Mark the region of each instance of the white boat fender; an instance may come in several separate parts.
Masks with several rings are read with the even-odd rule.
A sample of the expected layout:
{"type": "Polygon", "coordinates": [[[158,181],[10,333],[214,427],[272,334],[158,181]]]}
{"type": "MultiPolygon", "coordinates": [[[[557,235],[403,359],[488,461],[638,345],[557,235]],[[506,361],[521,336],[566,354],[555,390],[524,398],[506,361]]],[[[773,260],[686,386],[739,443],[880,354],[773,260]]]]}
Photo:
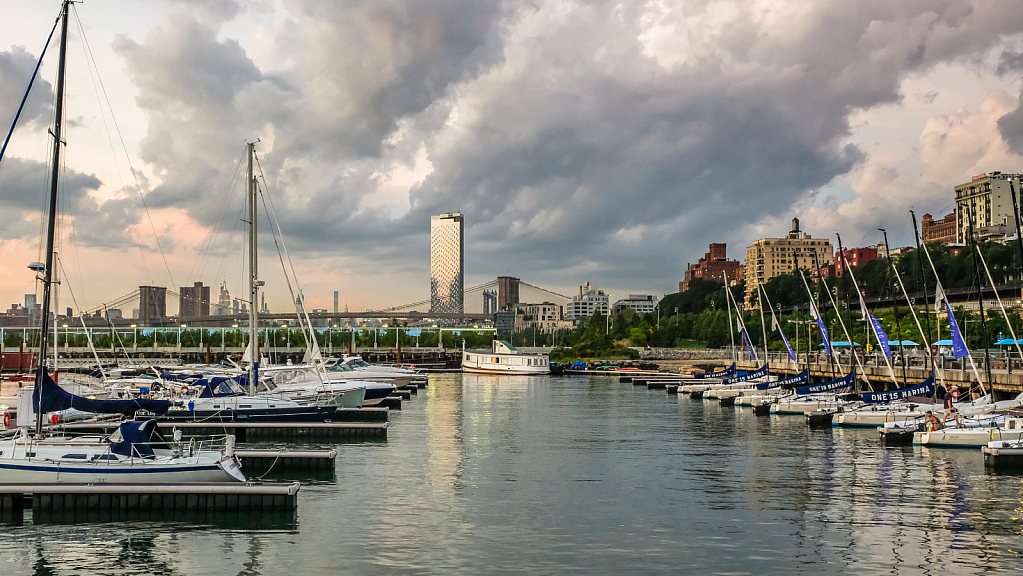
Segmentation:
{"type": "Polygon", "coordinates": [[[227,435],[225,439],[225,455],[230,458],[234,456],[235,452],[235,435],[227,435]]]}
{"type": "Polygon", "coordinates": [[[174,442],[178,443],[180,442],[182,438],[182,434],[181,430],[180,430],[175,427],[174,426],[173,432],[173,436],[174,442]]]}

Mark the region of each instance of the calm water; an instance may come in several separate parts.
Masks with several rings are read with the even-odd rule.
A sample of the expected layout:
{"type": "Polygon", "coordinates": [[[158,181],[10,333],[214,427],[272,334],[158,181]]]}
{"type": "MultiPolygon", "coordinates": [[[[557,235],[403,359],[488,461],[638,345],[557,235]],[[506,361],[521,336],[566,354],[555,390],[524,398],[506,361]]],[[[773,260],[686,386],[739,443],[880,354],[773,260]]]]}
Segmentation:
{"type": "Polygon", "coordinates": [[[0,574],[413,574],[462,574],[847,573],[851,574],[1012,573],[1021,570],[1023,486],[1018,476],[985,474],[980,451],[881,448],[873,430],[808,430],[800,417],[755,417],[750,411],[676,397],[603,378],[496,377],[440,375],[393,416],[388,442],[341,445],[336,478],[312,481],[301,488],[298,515],[267,520],[277,528],[251,529],[252,517],[181,518],[158,522],[98,522],[68,526],[55,519],[27,519],[24,526],[0,526],[0,574]]]}

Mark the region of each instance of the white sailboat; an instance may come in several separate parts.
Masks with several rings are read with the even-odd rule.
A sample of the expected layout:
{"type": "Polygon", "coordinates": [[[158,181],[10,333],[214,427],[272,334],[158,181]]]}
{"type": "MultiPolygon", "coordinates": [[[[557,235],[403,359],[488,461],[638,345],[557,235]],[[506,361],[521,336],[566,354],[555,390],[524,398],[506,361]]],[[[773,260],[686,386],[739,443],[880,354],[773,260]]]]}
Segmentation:
{"type": "Polygon", "coordinates": [[[35,429],[21,428],[17,436],[0,441],[0,483],[66,482],[197,482],[245,480],[233,451],[234,439],[230,436],[199,443],[166,442],[156,436],[156,423],[132,421],[122,424],[117,432],[107,437],[96,436],[75,438],[44,435],[43,414],[73,409],[84,412],[134,414],[142,409],[158,413],[169,409],[170,402],[143,400],[92,400],[71,394],[58,386],[50,377],[43,361],[47,356],[47,335],[53,288],[56,284],[54,245],[61,159],[65,76],[70,0],[62,2],[60,50],[53,126],[51,130],[53,141],[46,246],[46,263],[41,267],[35,264],[29,267],[42,274],[43,296],[41,305],[40,362],[34,387],[22,391],[30,412],[35,412],[35,429]]]}

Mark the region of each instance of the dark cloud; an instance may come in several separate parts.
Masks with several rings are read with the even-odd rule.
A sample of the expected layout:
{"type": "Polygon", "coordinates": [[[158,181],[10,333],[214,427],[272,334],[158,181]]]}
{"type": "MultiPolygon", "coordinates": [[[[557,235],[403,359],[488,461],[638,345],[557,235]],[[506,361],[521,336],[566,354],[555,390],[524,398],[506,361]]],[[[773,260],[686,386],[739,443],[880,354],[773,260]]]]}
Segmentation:
{"type": "MultiPolygon", "coordinates": [[[[459,209],[468,219],[467,265],[489,277],[519,266],[526,270],[597,271],[607,277],[644,283],[676,277],[715,240],[748,241],[741,231],[767,217],[788,217],[794,206],[860,163],[865,153],[847,144],[850,114],[901,100],[901,80],[941,63],[973,61],[1023,28],[1023,15],[1011,1],[948,0],[777,2],[610,2],[518,4],[451,0],[434,2],[290,0],[291,17],[265,32],[273,39],[259,66],[235,41],[221,38],[217,23],[204,22],[183,11],[174,12],[141,43],[121,37],[115,43],[139,89],[138,101],[150,121],[141,152],[164,184],[149,194],[151,206],[181,206],[203,224],[213,221],[209,201],[234,175],[244,138],[262,137],[263,162],[285,230],[298,253],[359,253],[375,266],[398,266],[427,252],[429,215],[459,209]],[[411,165],[419,149],[425,149],[434,171],[408,194],[408,212],[388,210],[377,184],[396,165],[411,165]]],[[[1017,124],[1010,114],[1002,128],[1007,140],[1017,124]]]]}
{"type": "MultiPolygon", "coordinates": [[[[27,52],[24,47],[15,46],[7,51],[0,51],[0,131],[0,145],[6,136],[27,88],[39,56],[27,52]]],[[[42,120],[44,122],[49,119],[50,105],[52,98],[52,85],[42,77],[37,77],[19,120],[19,127],[42,120]]]]}
{"type": "MultiPolygon", "coordinates": [[[[130,229],[137,221],[136,208],[126,199],[115,199],[99,203],[92,195],[103,183],[94,175],[81,173],[74,170],[65,170],[61,176],[58,201],[58,212],[63,223],[72,227],[68,232],[75,235],[74,244],[83,247],[122,248],[136,245],[130,234],[130,229]]],[[[50,173],[48,167],[40,162],[8,156],[0,167],[0,238],[34,240],[44,231],[41,221],[48,210],[50,193],[50,173]]]]}
{"type": "Polygon", "coordinates": [[[1001,117],[998,121],[998,127],[1002,137],[1014,153],[1023,155],[1023,91],[1021,91],[1020,105],[1013,111],[1001,117]]]}

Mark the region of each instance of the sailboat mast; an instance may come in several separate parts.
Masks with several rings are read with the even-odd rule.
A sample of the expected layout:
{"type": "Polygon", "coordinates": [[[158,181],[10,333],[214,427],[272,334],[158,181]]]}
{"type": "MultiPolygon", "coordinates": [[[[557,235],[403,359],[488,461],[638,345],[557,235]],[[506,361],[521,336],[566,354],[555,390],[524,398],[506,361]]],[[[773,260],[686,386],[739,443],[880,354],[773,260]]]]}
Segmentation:
{"type": "MultiPolygon", "coordinates": [[[[64,0],[62,7],[61,41],[60,46],[54,117],[52,132],[54,138],[47,233],[46,256],[43,283],[43,299],[41,309],[41,318],[39,364],[36,380],[36,390],[41,391],[47,351],[47,340],[54,266],[53,252],[54,248],[58,186],[62,140],[62,126],[68,23],[68,12],[70,0],[64,0]]],[[[42,434],[42,410],[37,406],[36,435],[42,434]]],[[[42,394],[38,394],[41,403],[42,394]]]]}
{"type": "Polygon", "coordinates": [[[250,299],[249,326],[251,355],[249,367],[249,396],[254,395],[256,384],[258,380],[258,365],[260,357],[260,351],[258,335],[258,290],[259,286],[257,260],[257,229],[258,215],[256,193],[256,183],[253,169],[254,143],[249,142],[247,146],[248,150],[248,179],[249,221],[250,225],[249,244],[250,299]]]}

